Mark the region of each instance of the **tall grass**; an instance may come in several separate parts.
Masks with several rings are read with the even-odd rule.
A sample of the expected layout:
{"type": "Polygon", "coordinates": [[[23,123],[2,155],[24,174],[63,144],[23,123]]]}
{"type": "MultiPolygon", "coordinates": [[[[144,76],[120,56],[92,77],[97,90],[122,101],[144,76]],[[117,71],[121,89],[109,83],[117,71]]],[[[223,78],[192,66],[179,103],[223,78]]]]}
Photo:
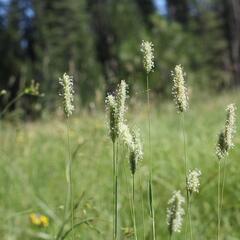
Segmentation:
{"type": "Polygon", "coordinates": [[[72,156],[70,143],[69,130],[69,118],[72,114],[74,110],[73,99],[74,90],[73,89],[73,81],[72,77],[64,73],[62,78],[59,78],[59,83],[62,87],[62,93],[60,94],[63,98],[63,106],[66,118],[67,132],[67,143],[68,159],[66,165],[66,170],[67,190],[67,194],[65,206],[65,219],[67,219],[67,215],[70,208],[71,216],[71,236],[73,240],[75,238],[74,229],[74,202],[73,193],[72,172],[72,156]]]}
{"type": "MultiPolygon", "coordinates": [[[[180,122],[183,140],[183,147],[184,157],[183,155],[184,160],[185,178],[185,186],[187,202],[187,220],[189,221],[190,233],[190,237],[192,236],[191,221],[191,219],[189,211],[189,193],[187,183],[188,166],[187,151],[186,137],[185,128],[185,112],[187,111],[188,107],[188,94],[187,89],[185,85],[185,74],[181,65],[176,65],[173,71],[172,72],[173,84],[172,91],[177,110],[181,115],[180,118],[180,122]]],[[[185,240],[187,237],[187,229],[188,227],[186,223],[185,232],[185,240]]]]}
{"type": "Polygon", "coordinates": [[[148,124],[148,146],[149,150],[150,168],[149,179],[148,183],[149,193],[149,202],[150,214],[152,221],[152,239],[154,240],[156,239],[155,220],[154,200],[152,176],[152,171],[153,165],[152,160],[152,156],[151,135],[151,127],[150,106],[150,97],[149,78],[149,74],[154,68],[154,56],[153,51],[154,51],[153,47],[154,47],[152,42],[146,41],[143,40],[141,46],[141,51],[143,54],[143,66],[146,72],[146,88],[147,104],[148,124]]]}
{"type": "Polygon", "coordinates": [[[226,175],[226,159],[229,153],[229,150],[233,148],[234,146],[233,139],[236,129],[235,123],[236,121],[236,109],[235,104],[231,104],[227,106],[226,110],[227,114],[224,128],[225,129],[220,132],[216,149],[216,154],[218,158],[218,198],[217,202],[218,208],[218,218],[217,239],[220,239],[221,223],[221,217],[223,201],[224,194],[224,190],[226,175]],[[222,167],[223,169],[223,174],[222,171],[222,167]],[[223,163],[223,168],[222,166],[223,163]]]}

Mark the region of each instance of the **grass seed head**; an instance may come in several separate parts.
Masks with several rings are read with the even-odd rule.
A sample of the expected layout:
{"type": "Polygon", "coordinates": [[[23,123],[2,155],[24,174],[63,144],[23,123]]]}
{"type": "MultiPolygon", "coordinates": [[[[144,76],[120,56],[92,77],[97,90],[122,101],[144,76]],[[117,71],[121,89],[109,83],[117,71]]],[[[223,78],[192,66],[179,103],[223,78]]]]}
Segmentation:
{"type": "Polygon", "coordinates": [[[181,232],[182,225],[183,221],[183,217],[185,213],[182,205],[185,203],[185,200],[180,191],[174,191],[172,196],[168,202],[167,215],[167,222],[170,235],[172,235],[173,232],[181,232]]]}
{"type": "Polygon", "coordinates": [[[225,149],[227,149],[225,139],[225,135],[223,131],[222,131],[219,133],[218,140],[216,148],[216,154],[219,160],[220,160],[227,154],[227,150],[225,149]]]}
{"type": "Polygon", "coordinates": [[[228,153],[230,149],[234,147],[233,139],[236,129],[236,108],[234,104],[231,104],[227,106],[226,110],[227,114],[225,123],[225,127],[223,131],[221,131],[218,138],[218,142],[216,148],[216,154],[219,160],[220,160],[225,157],[228,153]]]}
{"type": "Polygon", "coordinates": [[[125,119],[125,115],[127,108],[126,108],[127,90],[127,85],[125,81],[123,80],[122,79],[118,87],[116,97],[117,107],[118,117],[118,121],[119,127],[120,129],[120,125],[124,123],[125,119]]]}
{"type": "Polygon", "coordinates": [[[129,128],[127,124],[125,123],[124,123],[120,125],[120,133],[121,139],[122,139],[124,144],[130,149],[133,149],[134,144],[133,139],[133,137],[129,128]]]}
{"type": "Polygon", "coordinates": [[[129,146],[130,153],[129,160],[130,164],[130,168],[132,175],[134,175],[136,171],[137,167],[138,164],[141,159],[142,161],[143,155],[142,143],[141,142],[139,130],[134,130],[132,133],[132,140],[133,144],[129,146]]]}
{"type": "Polygon", "coordinates": [[[187,178],[187,188],[190,193],[197,193],[199,192],[200,182],[201,171],[197,169],[193,169],[195,170],[190,170],[188,175],[187,178]]]}
{"type": "Polygon", "coordinates": [[[141,47],[141,51],[143,54],[143,65],[147,73],[149,73],[154,70],[154,53],[153,55],[154,50],[154,46],[152,42],[142,40],[141,47]]]}
{"type": "Polygon", "coordinates": [[[59,78],[59,83],[62,87],[62,93],[60,94],[63,98],[63,101],[64,111],[67,117],[68,117],[73,114],[74,109],[73,100],[74,100],[73,93],[74,95],[73,84],[73,80],[72,76],[67,75],[69,74],[64,73],[62,78],[59,78]]]}
{"type": "Polygon", "coordinates": [[[228,150],[234,147],[233,139],[236,129],[236,124],[235,126],[236,118],[236,108],[234,104],[231,104],[226,107],[227,116],[225,124],[225,142],[227,150],[228,150]]]}
{"type": "Polygon", "coordinates": [[[172,91],[175,103],[176,103],[176,106],[179,112],[183,112],[187,111],[188,107],[188,96],[187,89],[185,85],[185,78],[184,80],[185,74],[181,65],[176,65],[174,70],[171,74],[173,78],[173,84],[172,91]]]}
{"type": "Polygon", "coordinates": [[[125,121],[126,106],[127,92],[127,85],[126,83],[123,79],[118,86],[117,90],[116,91],[116,96],[111,95],[111,94],[107,96],[105,101],[106,105],[106,108],[109,113],[109,120],[110,136],[113,142],[118,138],[120,133],[125,131],[126,130],[125,121]]]}
{"type": "Polygon", "coordinates": [[[109,114],[109,133],[110,137],[114,143],[119,134],[117,120],[117,107],[116,100],[114,96],[110,94],[110,95],[107,96],[105,101],[106,105],[106,108],[109,114]]]}

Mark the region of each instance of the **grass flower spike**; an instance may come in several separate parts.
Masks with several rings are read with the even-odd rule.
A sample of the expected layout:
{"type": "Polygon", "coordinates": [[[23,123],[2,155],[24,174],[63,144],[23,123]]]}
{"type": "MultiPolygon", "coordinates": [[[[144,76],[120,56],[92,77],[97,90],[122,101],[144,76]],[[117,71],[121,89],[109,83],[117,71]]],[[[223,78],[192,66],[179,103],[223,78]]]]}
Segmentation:
{"type": "Polygon", "coordinates": [[[180,191],[175,191],[173,194],[173,195],[169,201],[168,200],[167,217],[167,222],[170,235],[172,235],[173,232],[181,232],[181,229],[183,221],[183,217],[185,213],[182,205],[185,203],[185,200],[180,191]]]}
{"type": "Polygon", "coordinates": [[[143,54],[143,65],[147,73],[147,74],[151,72],[152,70],[153,72],[154,66],[154,56],[153,54],[154,48],[153,48],[154,46],[152,42],[146,41],[143,40],[141,44],[141,51],[143,54]]]}
{"type": "Polygon", "coordinates": [[[236,120],[236,108],[234,104],[229,104],[231,105],[228,105],[226,110],[227,112],[227,117],[225,125],[225,141],[227,149],[228,150],[234,147],[233,139],[235,132],[235,128],[236,128],[235,124],[236,120]]]}
{"type": "Polygon", "coordinates": [[[117,120],[117,106],[116,101],[114,96],[110,94],[110,95],[107,96],[105,101],[106,105],[106,108],[109,113],[109,134],[111,138],[111,139],[114,143],[119,134],[117,120]]]}
{"type": "Polygon", "coordinates": [[[195,170],[190,170],[188,175],[187,178],[187,188],[191,195],[192,192],[193,193],[197,193],[199,192],[200,182],[201,171],[197,169],[193,169],[195,170]]]}
{"type": "Polygon", "coordinates": [[[134,175],[136,171],[138,163],[143,157],[143,155],[142,144],[141,144],[139,131],[134,131],[132,134],[132,139],[133,139],[132,143],[129,147],[130,151],[130,159],[129,157],[130,164],[130,168],[132,175],[134,175]]]}
{"type": "Polygon", "coordinates": [[[116,96],[114,96],[110,94],[106,97],[105,104],[106,102],[106,108],[109,113],[109,130],[110,136],[113,142],[119,137],[120,131],[124,131],[126,130],[125,119],[126,106],[127,92],[127,86],[126,81],[122,80],[118,87],[117,91],[116,92],[116,96]]]}
{"type": "Polygon", "coordinates": [[[236,130],[236,108],[234,104],[229,104],[226,109],[227,115],[226,119],[225,126],[224,130],[220,132],[216,149],[216,154],[219,160],[226,156],[227,155],[229,150],[234,147],[233,138],[236,130]]]}
{"type": "Polygon", "coordinates": [[[63,98],[64,110],[67,117],[68,117],[72,114],[74,110],[73,99],[74,90],[73,89],[73,78],[67,74],[65,73],[64,73],[62,78],[59,78],[59,82],[63,89],[61,96],[63,96],[63,98]]]}
{"type": "Polygon", "coordinates": [[[119,127],[117,128],[120,128],[120,125],[124,123],[125,119],[125,113],[127,109],[126,107],[127,91],[127,85],[125,81],[123,80],[122,79],[118,87],[117,92],[116,98],[117,106],[117,111],[118,117],[117,115],[119,127]]]}
{"type": "Polygon", "coordinates": [[[173,86],[172,91],[176,105],[179,111],[180,112],[184,112],[187,110],[188,106],[188,98],[187,89],[185,85],[185,81],[184,79],[185,73],[184,75],[183,69],[181,65],[177,65],[172,73],[173,81],[173,86]]]}
{"type": "Polygon", "coordinates": [[[222,131],[219,133],[218,140],[216,148],[216,154],[219,160],[221,160],[227,153],[226,148],[227,150],[225,139],[225,135],[223,131],[222,131]]]}
{"type": "Polygon", "coordinates": [[[121,139],[122,139],[124,144],[129,148],[131,149],[134,148],[133,136],[132,135],[128,126],[126,126],[128,125],[124,123],[120,125],[120,127],[119,132],[120,130],[121,139]]]}

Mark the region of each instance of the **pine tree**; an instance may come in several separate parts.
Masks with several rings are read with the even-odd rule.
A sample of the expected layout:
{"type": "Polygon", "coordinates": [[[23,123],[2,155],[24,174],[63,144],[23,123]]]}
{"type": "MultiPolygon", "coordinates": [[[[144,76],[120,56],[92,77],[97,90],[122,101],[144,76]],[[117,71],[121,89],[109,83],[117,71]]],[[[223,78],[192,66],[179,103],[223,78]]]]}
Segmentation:
{"type": "Polygon", "coordinates": [[[41,77],[44,81],[45,85],[45,89],[51,89],[54,94],[56,91],[56,79],[64,72],[68,72],[73,75],[80,92],[81,100],[88,101],[95,94],[95,90],[99,85],[101,77],[98,64],[95,59],[93,35],[90,28],[89,19],[86,9],[86,2],[84,1],[71,0],[67,1],[66,0],[60,1],[56,0],[46,1],[34,1],[34,10],[36,14],[35,21],[39,41],[36,45],[36,50],[39,60],[41,61],[38,67],[39,71],[42,75],[41,77]]]}

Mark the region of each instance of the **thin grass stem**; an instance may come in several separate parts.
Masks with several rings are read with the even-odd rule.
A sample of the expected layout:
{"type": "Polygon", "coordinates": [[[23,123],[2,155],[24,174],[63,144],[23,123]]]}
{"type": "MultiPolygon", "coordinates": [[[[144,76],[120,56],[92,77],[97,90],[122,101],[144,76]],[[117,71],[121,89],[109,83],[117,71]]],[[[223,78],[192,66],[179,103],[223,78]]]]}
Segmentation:
{"type": "Polygon", "coordinates": [[[132,204],[133,218],[134,232],[135,240],[137,240],[138,239],[137,234],[136,221],[135,206],[135,178],[133,173],[132,178],[132,204]]]}
{"type": "Polygon", "coordinates": [[[226,161],[227,161],[226,156],[223,161],[223,175],[222,186],[221,193],[220,208],[219,219],[220,223],[219,223],[220,225],[220,229],[221,227],[221,219],[222,213],[223,203],[224,195],[225,181],[227,172],[226,161]]]}
{"type": "MultiPolygon", "coordinates": [[[[191,229],[190,219],[189,212],[189,193],[187,187],[187,178],[188,170],[187,153],[186,139],[185,126],[185,117],[184,113],[181,113],[181,127],[183,139],[184,156],[184,160],[185,176],[185,185],[187,200],[187,222],[189,222],[190,234],[192,230],[191,229]]],[[[185,239],[187,239],[188,226],[186,223],[185,228],[185,239]]]]}
{"type": "Polygon", "coordinates": [[[192,220],[191,216],[192,218],[191,213],[191,195],[189,195],[189,206],[188,204],[189,208],[188,212],[189,216],[189,221],[190,235],[190,240],[194,239],[193,238],[192,227],[192,220]]]}
{"type": "Polygon", "coordinates": [[[116,150],[115,163],[115,239],[117,240],[118,238],[118,139],[117,142],[116,150]]]}
{"type": "Polygon", "coordinates": [[[150,167],[150,171],[149,182],[151,191],[150,202],[150,209],[152,220],[152,234],[153,240],[157,239],[156,238],[155,227],[155,215],[154,210],[153,193],[152,175],[152,167],[153,169],[152,162],[152,157],[151,140],[151,124],[150,107],[150,97],[149,80],[149,76],[147,73],[146,82],[147,99],[147,103],[148,121],[148,141],[149,149],[150,167]]]}
{"type": "Polygon", "coordinates": [[[8,103],[0,113],[0,117],[2,117],[14,103],[18,101],[25,93],[24,91],[20,93],[8,103]]]}
{"type": "Polygon", "coordinates": [[[143,192],[144,194],[143,181],[141,175],[140,176],[140,184],[141,196],[141,200],[142,216],[142,220],[143,234],[143,238],[144,240],[146,236],[145,233],[145,220],[144,205],[144,197],[143,192]]]}
{"type": "Polygon", "coordinates": [[[221,177],[221,162],[219,159],[218,166],[218,208],[217,213],[218,211],[218,218],[217,216],[218,221],[217,234],[217,239],[219,240],[220,238],[220,196],[221,192],[220,194],[221,177]]]}
{"type": "Polygon", "coordinates": [[[72,175],[72,158],[70,142],[70,138],[69,133],[70,129],[69,124],[69,120],[67,117],[67,139],[68,157],[68,172],[67,170],[68,178],[67,176],[68,182],[68,192],[69,196],[68,197],[68,201],[67,206],[70,205],[69,210],[70,208],[71,216],[71,238],[74,239],[74,234],[75,236],[74,229],[74,205],[73,192],[72,175]]]}
{"type": "Polygon", "coordinates": [[[112,177],[113,177],[112,181],[113,185],[113,239],[116,239],[115,232],[115,217],[116,219],[115,210],[115,204],[116,200],[115,195],[115,185],[116,165],[115,167],[116,163],[116,143],[115,140],[112,144],[112,154],[113,160],[112,158],[113,168],[113,173],[112,177]]]}

